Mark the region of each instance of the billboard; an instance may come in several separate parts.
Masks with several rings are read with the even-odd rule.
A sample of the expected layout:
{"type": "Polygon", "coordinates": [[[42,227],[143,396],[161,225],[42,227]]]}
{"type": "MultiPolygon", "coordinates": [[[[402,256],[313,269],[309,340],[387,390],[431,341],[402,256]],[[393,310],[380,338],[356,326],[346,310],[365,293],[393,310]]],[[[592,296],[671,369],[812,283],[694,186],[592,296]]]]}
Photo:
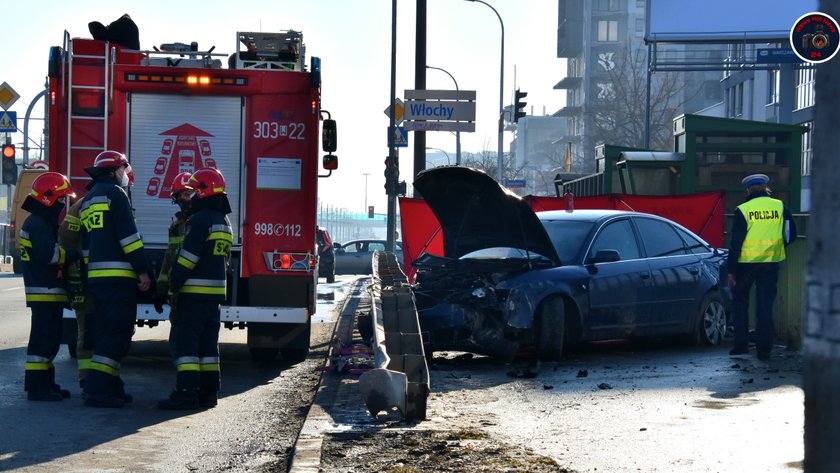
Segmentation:
{"type": "Polygon", "coordinates": [[[646,42],[727,42],[736,41],[759,42],[787,42],[791,28],[798,18],[804,14],[819,10],[817,0],[658,0],[647,0],[647,22],[645,38],[646,42]]]}

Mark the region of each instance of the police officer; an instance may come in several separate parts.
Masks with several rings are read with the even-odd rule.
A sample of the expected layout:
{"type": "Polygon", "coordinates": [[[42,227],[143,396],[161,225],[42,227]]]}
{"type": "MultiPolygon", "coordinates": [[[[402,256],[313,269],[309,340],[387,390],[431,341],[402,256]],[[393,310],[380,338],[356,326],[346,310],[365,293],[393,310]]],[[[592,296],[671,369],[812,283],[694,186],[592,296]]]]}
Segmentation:
{"type": "MultiPolygon", "coordinates": [[[[187,220],[190,214],[190,203],[193,193],[189,183],[192,174],[188,172],[182,172],[175,176],[171,188],[172,203],[179,206],[179,211],[176,212],[168,231],[168,246],[162,262],[156,286],[156,294],[154,302],[155,308],[158,313],[163,313],[163,305],[168,297],[170,272],[173,264],[183,244],[187,220]]],[[[170,311],[170,320],[174,319],[174,311],[170,311]]]]}
{"type": "Polygon", "coordinates": [[[195,193],[192,203],[192,215],[188,222],[183,246],[172,269],[169,284],[173,295],[169,302],[178,315],[171,323],[170,342],[176,367],[176,388],[168,399],[158,402],[161,409],[196,409],[200,407],[213,408],[217,403],[217,394],[220,384],[218,337],[220,326],[220,302],[226,299],[227,266],[233,237],[229,220],[226,216],[231,210],[225,191],[225,183],[222,173],[215,169],[205,168],[195,172],[189,181],[195,193]]]}
{"type": "Polygon", "coordinates": [[[730,355],[748,354],[749,299],[751,288],[756,286],[756,346],[758,360],[769,360],[774,336],[774,329],[772,312],[777,290],[779,263],[785,259],[785,247],[796,238],[796,229],[789,209],[779,200],[771,197],[767,185],[770,179],[765,174],[753,174],[741,180],[747,191],[747,199],[734,211],[731,242],[728,258],[728,282],[733,294],[734,343],[730,355]]]}
{"type": "Polygon", "coordinates": [[[95,181],[81,207],[82,239],[83,254],[86,253],[88,293],[93,297],[94,313],[93,353],[84,385],[85,405],[93,407],[121,407],[132,400],[130,395],[126,394],[120,376],[120,360],[127,354],[133,333],[136,311],[137,290],[147,291],[151,283],[143,250],[143,243],[137,230],[127,193],[123,188],[130,184],[130,171],[128,161],[122,153],[108,150],[97,155],[93,166],[85,169],[95,181]]]}
{"type": "Polygon", "coordinates": [[[68,179],[57,172],[47,172],[40,175],[33,181],[31,191],[22,205],[22,209],[31,213],[23,224],[19,235],[20,251],[27,306],[31,308],[32,318],[25,367],[24,387],[27,392],[27,399],[35,401],[59,401],[70,396],[69,391],[60,388],[54,381],[55,373],[53,360],[60,347],[63,309],[68,302],[62,278],[63,264],[77,260],[80,256],[78,251],[65,249],[57,243],[58,220],[67,198],[76,196],[68,179]]]}

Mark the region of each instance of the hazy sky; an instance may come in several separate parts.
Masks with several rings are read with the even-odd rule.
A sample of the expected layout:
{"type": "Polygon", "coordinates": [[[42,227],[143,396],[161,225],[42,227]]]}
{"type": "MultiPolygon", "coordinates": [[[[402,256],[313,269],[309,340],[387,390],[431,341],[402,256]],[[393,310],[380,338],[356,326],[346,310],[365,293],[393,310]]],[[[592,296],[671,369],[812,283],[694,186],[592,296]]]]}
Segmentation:
{"type": "MultiPolygon", "coordinates": [[[[127,12],[139,26],[141,47],[146,50],[164,43],[198,41],[200,51],[215,46],[215,53],[232,53],[236,50],[237,31],[274,31],[292,29],[302,31],[307,55],[322,58],[322,105],[338,121],[339,169],[319,184],[319,195],[325,203],[364,213],[365,173],[369,173],[367,202],[377,206],[377,212],[385,212],[383,162],[388,152],[386,138],[388,118],[384,113],[390,95],[391,0],[285,0],[240,2],[205,0],[200,2],[147,0],[142,2],[12,0],[3,3],[4,39],[0,43],[0,82],[7,81],[22,97],[10,110],[17,111],[21,130],[27,106],[43,86],[50,46],[61,45],[65,29],[74,37],[90,37],[87,25],[91,20],[107,24],[127,12]]],[[[500,27],[498,18],[488,6],[461,0],[428,0],[427,64],[449,70],[462,90],[477,91],[476,133],[461,133],[462,153],[497,149],[497,120],[499,93],[500,27]]],[[[565,104],[565,92],[551,88],[565,75],[565,61],[556,57],[557,0],[487,0],[499,13],[505,25],[505,104],[512,102],[514,84],[527,93],[528,112],[552,114],[565,104]]],[[[397,76],[397,97],[403,97],[406,89],[414,89],[415,0],[398,1],[397,76]]],[[[448,132],[428,132],[426,146],[444,149],[455,160],[455,136],[448,132]]],[[[411,184],[413,172],[413,140],[409,133],[409,148],[400,149],[401,177],[411,184]]],[[[427,70],[427,89],[455,89],[452,80],[441,71],[427,70]]],[[[431,164],[446,164],[443,153],[430,152],[431,164]]],[[[32,117],[43,118],[43,103],[37,103],[32,117]]],[[[505,132],[504,148],[507,152],[513,134],[505,132]]],[[[30,122],[31,133],[41,128],[40,122],[30,122]]],[[[12,141],[22,143],[23,133],[16,133],[12,141]]]]}

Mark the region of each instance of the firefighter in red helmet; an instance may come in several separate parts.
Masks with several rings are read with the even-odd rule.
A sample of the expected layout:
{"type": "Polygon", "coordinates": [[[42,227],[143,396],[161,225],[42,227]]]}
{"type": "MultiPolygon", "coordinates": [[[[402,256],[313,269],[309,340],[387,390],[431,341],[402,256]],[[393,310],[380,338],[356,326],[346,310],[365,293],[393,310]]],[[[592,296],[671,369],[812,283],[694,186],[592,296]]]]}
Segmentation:
{"type": "Polygon", "coordinates": [[[220,324],[220,303],[226,299],[227,272],[230,249],[233,242],[232,228],[227,217],[231,210],[225,190],[224,176],[218,170],[210,168],[196,170],[189,183],[195,194],[192,200],[192,215],[188,222],[183,245],[172,268],[169,283],[171,293],[170,304],[178,315],[171,323],[170,341],[176,368],[176,387],[169,398],[158,402],[161,409],[189,409],[208,408],[216,406],[220,380],[218,339],[220,324]]]}
{"type": "Polygon", "coordinates": [[[59,218],[68,198],[76,197],[69,181],[65,176],[55,172],[47,172],[40,175],[33,181],[31,190],[21,207],[31,213],[23,224],[19,235],[20,251],[27,306],[31,308],[32,315],[30,335],[26,355],[24,388],[30,401],[59,401],[70,396],[69,391],[60,388],[55,382],[54,358],[60,347],[63,309],[68,303],[62,275],[64,265],[79,259],[80,253],[73,249],[65,249],[57,243],[59,218]]]}
{"type": "MultiPolygon", "coordinates": [[[[163,258],[157,282],[154,304],[157,313],[163,313],[163,305],[168,297],[170,272],[173,265],[183,244],[187,220],[190,214],[190,204],[193,193],[189,180],[193,175],[189,172],[182,172],[175,176],[171,185],[171,194],[172,203],[178,205],[179,209],[175,214],[168,231],[168,246],[163,258]]],[[[174,319],[174,311],[170,310],[170,320],[174,319]]]]}
{"type": "Polygon", "coordinates": [[[142,241],[136,227],[128,196],[124,188],[130,184],[130,168],[127,158],[121,153],[109,150],[99,153],[92,167],[84,169],[93,179],[93,184],[83,202],[80,213],[82,228],[82,246],[87,265],[87,280],[88,294],[93,297],[94,327],[93,353],[84,382],[85,405],[93,407],[121,407],[133,399],[125,392],[120,373],[120,361],[128,352],[136,318],[137,290],[147,291],[151,284],[142,241]]]}

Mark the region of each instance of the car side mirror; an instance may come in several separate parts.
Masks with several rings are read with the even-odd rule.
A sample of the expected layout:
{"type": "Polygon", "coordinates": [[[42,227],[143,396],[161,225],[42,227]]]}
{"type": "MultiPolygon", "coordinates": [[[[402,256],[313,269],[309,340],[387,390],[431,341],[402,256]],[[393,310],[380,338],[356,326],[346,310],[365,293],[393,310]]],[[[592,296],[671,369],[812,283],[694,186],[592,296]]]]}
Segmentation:
{"type": "Polygon", "coordinates": [[[337,247],[336,249],[335,247],[335,253],[338,254],[343,254],[345,253],[345,249],[341,247],[337,247]]]}
{"type": "Polygon", "coordinates": [[[324,119],[322,126],[322,147],[324,152],[332,153],[337,150],[337,128],[336,121],[332,119],[324,119]]]}
{"type": "Polygon", "coordinates": [[[588,264],[594,264],[606,262],[611,262],[620,261],[620,253],[616,250],[610,249],[598,250],[595,255],[589,259],[588,264]]]}

